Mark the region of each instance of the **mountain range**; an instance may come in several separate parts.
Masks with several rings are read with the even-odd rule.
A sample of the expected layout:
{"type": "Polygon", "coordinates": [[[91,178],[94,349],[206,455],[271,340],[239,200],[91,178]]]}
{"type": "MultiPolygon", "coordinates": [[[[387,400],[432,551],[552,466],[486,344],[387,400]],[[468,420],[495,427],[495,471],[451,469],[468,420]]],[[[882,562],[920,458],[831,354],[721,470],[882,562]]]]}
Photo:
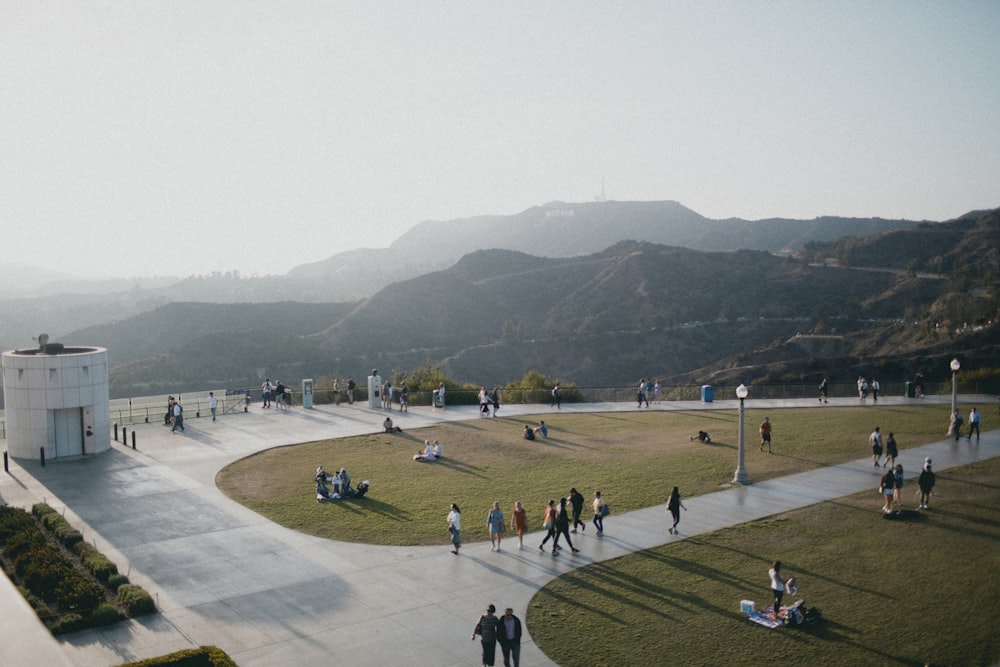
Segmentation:
{"type": "MultiPolygon", "coordinates": [[[[943,223],[826,218],[814,221],[709,221],[674,202],[603,202],[586,204],[551,203],[513,216],[486,216],[447,223],[422,222],[387,249],[346,252],[265,281],[287,299],[264,303],[261,281],[230,275],[194,278],[163,288],[137,288],[104,297],[100,319],[56,335],[67,343],[107,346],[112,364],[112,392],[119,396],[214,387],[256,386],[264,374],[290,381],[327,375],[364,375],[369,368],[408,370],[430,364],[460,382],[507,383],[533,369],[583,385],[630,385],[641,375],[687,383],[811,378],[815,374],[848,375],[878,365],[905,373],[929,359],[954,354],[957,343],[972,363],[1000,368],[996,331],[1000,233],[997,211],[971,213],[943,223]],[[364,297],[321,300],[346,283],[364,297]],[[249,288],[256,298],[241,298],[249,288]]],[[[37,300],[69,325],[72,311],[88,307],[85,294],[37,300]]],[[[33,298],[14,303],[27,311],[33,298]]]]}

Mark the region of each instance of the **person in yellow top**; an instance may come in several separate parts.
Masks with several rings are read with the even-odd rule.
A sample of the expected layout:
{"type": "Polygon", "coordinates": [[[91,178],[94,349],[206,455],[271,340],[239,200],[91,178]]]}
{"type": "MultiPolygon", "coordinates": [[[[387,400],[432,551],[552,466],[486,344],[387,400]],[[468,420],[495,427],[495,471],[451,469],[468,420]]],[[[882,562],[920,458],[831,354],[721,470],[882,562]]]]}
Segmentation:
{"type": "Polygon", "coordinates": [[[765,417],[763,422],[760,424],[759,431],[761,436],[760,451],[763,451],[766,443],[768,453],[771,453],[771,444],[772,428],[768,417],[765,417]]]}

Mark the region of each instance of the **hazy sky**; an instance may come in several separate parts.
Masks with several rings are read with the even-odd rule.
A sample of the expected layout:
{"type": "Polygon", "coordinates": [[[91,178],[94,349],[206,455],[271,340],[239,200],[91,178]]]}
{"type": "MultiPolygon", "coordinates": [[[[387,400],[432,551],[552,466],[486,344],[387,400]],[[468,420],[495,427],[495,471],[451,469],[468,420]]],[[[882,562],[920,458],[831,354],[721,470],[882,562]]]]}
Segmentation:
{"type": "Polygon", "coordinates": [[[675,200],[711,218],[873,216],[941,220],[1000,203],[1000,1],[748,1],[402,2],[144,0],[0,0],[0,225],[3,259],[93,276],[209,273],[217,269],[269,275],[355,247],[385,247],[421,220],[512,213],[553,200],[590,201],[602,193],[616,200],[675,200]]]}

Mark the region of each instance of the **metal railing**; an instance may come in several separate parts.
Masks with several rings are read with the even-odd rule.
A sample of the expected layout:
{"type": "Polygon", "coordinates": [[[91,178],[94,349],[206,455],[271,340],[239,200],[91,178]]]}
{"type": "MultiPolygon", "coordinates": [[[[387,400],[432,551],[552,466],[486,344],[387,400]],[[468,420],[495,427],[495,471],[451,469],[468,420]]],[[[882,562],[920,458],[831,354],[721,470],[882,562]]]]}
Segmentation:
{"type": "MultiPolygon", "coordinates": [[[[110,423],[125,426],[143,423],[164,423],[166,415],[166,396],[159,395],[110,400],[110,423]]],[[[637,385],[630,387],[563,387],[560,398],[563,403],[628,402],[637,401],[637,385]]],[[[260,404],[261,394],[259,387],[224,390],[214,390],[218,400],[217,414],[221,416],[243,412],[260,404]]],[[[817,398],[819,394],[817,384],[757,384],[749,386],[751,399],[765,399],[817,398]]],[[[527,404],[550,405],[552,400],[549,388],[514,387],[500,389],[500,404],[527,404]]],[[[659,401],[693,401],[705,398],[705,385],[662,386],[659,401]]],[[[177,395],[184,407],[186,420],[210,416],[208,390],[191,399],[192,392],[177,395]]],[[[959,392],[968,394],[1000,395],[1000,379],[966,382],[959,381],[959,392]]],[[[478,390],[452,388],[447,391],[446,402],[450,405],[473,405],[478,403],[478,390]]],[[[314,389],[313,403],[317,405],[347,403],[347,390],[314,389]]],[[[882,382],[880,396],[914,396],[918,390],[911,382],[882,382]]],[[[858,397],[856,383],[830,383],[829,398],[858,397]]],[[[411,390],[408,395],[410,406],[431,406],[434,401],[434,390],[411,390]]],[[[948,381],[924,382],[923,391],[926,395],[950,395],[952,382],[948,381]]],[[[712,400],[735,399],[735,385],[718,385],[711,388],[712,400]]],[[[368,403],[368,389],[360,386],[353,391],[355,403],[368,403]]],[[[301,406],[301,390],[291,390],[291,406],[301,406]]],[[[6,422],[0,411],[0,439],[6,439],[6,422]]],[[[648,395],[649,402],[656,401],[656,396],[648,395]]],[[[394,402],[398,404],[398,395],[394,395],[394,402]]]]}

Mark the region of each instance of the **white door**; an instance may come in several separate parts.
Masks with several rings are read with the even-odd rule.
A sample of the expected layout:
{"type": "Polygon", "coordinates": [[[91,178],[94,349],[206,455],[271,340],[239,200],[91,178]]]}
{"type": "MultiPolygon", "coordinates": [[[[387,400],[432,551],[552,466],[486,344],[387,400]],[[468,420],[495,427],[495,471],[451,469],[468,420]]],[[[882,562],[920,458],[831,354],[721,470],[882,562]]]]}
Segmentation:
{"type": "Polygon", "coordinates": [[[83,439],[82,416],[80,408],[71,408],[68,409],[53,410],[54,421],[55,453],[55,458],[83,455],[83,439]]]}

